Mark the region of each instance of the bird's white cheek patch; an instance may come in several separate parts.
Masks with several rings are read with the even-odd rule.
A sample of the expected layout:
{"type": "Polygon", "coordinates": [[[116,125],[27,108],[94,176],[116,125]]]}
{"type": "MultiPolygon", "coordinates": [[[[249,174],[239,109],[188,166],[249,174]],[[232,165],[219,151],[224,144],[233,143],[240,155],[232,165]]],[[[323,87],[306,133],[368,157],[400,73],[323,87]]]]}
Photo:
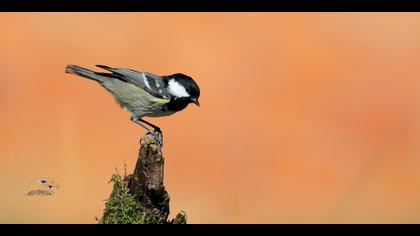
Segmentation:
{"type": "Polygon", "coordinates": [[[168,84],[168,91],[173,95],[177,97],[188,97],[191,95],[189,95],[184,87],[173,79],[171,79],[168,84]]]}

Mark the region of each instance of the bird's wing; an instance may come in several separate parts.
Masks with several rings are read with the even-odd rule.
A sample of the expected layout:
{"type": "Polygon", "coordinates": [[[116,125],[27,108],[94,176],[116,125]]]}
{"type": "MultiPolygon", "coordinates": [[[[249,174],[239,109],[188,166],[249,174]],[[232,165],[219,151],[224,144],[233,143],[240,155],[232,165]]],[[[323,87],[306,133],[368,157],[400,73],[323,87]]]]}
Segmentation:
{"type": "Polygon", "coordinates": [[[141,88],[153,96],[158,98],[167,99],[171,99],[171,94],[167,90],[167,84],[163,77],[146,72],[139,72],[131,69],[121,68],[112,68],[107,66],[101,65],[97,65],[97,67],[110,71],[119,76],[124,80],[135,85],[140,88],[141,88]]]}

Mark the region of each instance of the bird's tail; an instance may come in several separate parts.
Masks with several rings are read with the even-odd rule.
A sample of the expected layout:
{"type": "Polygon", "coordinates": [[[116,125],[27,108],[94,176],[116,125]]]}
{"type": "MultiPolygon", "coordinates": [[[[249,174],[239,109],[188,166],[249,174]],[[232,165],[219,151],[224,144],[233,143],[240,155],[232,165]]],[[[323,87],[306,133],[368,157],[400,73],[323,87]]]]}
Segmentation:
{"type": "Polygon", "coordinates": [[[75,65],[67,65],[65,71],[67,73],[77,75],[82,77],[100,82],[102,82],[104,81],[104,77],[91,70],[75,65]]]}

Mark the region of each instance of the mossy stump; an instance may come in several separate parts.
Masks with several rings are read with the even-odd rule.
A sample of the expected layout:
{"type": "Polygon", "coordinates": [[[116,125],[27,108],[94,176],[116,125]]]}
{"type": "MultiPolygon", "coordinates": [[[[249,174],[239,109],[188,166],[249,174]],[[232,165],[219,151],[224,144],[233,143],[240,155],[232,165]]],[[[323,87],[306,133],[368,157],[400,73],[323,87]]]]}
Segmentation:
{"type": "Polygon", "coordinates": [[[103,216],[98,223],[109,224],[161,224],[165,223],[180,224],[185,224],[187,220],[185,212],[180,212],[173,220],[167,220],[170,212],[169,207],[170,197],[163,184],[164,176],[164,159],[158,142],[153,135],[148,134],[140,140],[140,148],[135,169],[132,175],[122,177],[117,174],[113,176],[111,180],[114,184],[113,190],[109,198],[106,202],[103,216]]]}

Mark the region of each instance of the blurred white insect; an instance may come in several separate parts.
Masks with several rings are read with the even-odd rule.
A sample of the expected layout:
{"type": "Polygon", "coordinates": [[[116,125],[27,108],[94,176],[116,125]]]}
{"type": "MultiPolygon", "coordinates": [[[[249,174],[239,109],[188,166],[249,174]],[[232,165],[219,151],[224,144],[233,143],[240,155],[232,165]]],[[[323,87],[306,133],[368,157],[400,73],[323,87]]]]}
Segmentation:
{"type": "Polygon", "coordinates": [[[27,190],[25,194],[27,196],[49,196],[54,195],[59,188],[59,184],[55,181],[51,179],[47,178],[36,178],[30,183],[27,190]]]}

